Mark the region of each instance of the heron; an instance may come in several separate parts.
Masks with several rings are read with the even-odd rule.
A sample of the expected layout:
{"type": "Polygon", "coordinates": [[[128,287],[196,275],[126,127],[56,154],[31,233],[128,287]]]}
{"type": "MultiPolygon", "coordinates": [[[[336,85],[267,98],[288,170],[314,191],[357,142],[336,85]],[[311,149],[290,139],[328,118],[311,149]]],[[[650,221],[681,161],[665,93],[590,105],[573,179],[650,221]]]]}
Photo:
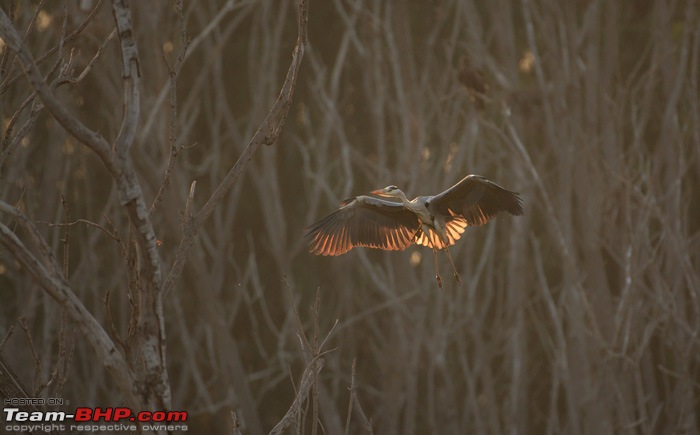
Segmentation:
{"type": "Polygon", "coordinates": [[[386,250],[400,251],[415,243],[432,249],[434,254],[436,279],[442,289],[442,280],[438,265],[438,250],[445,249],[452,267],[456,281],[462,283],[449,249],[462,235],[467,227],[484,225],[502,211],[518,217],[523,214],[522,201],[518,193],[508,190],[480,175],[468,175],[447,190],[432,196],[418,196],[410,201],[403,191],[394,185],[370,192],[373,196],[361,195],[341,201],[340,208],[308,227],[306,234],[309,251],[315,255],[336,256],[344,254],[356,247],[365,247],[386,250]],[[390,201],[379,197],[386,197],[400,200],[390,201]]]}

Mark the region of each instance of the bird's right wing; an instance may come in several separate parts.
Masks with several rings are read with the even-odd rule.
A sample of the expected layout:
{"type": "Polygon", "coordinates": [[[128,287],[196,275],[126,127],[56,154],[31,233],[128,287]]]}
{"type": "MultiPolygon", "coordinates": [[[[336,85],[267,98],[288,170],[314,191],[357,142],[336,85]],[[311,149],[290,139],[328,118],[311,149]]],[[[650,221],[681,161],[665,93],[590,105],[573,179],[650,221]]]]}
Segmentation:
{"type": "Polygon", "coordinates": [[[320,221],[308,227],[306,235],[310,252],[317,255],[342,255],[357,246],[388,250],[402,250],[412,244],[415,236],[420,228],[420,223],[416,215],[401,204],[367,196],[359,196],[351,200],[342,201],[343,206],[320,221]]]}

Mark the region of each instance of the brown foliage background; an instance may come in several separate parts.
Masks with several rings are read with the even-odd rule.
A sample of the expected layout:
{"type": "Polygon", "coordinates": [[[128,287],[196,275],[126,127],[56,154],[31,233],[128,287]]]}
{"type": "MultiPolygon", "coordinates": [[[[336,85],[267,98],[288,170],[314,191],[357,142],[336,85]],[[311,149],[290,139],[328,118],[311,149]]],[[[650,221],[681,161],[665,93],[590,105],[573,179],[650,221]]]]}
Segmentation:
{"type": "MultiPolygon", "coordinates": [[[[695,1],[464,1],[328,0],[310,4],[309,43],[293,105],[279,141],[263,150],[201,230],[180,281],[165,303],[169,370],[174,408],[190,411],[190,431],[230,431],[229,410],[236,410],[246,433],[268,432],[288,409],[304,363],[284,276],[311,331],[316,290],[320,289],[320,331],[329,331],[337,319],[318,384],[319,415],[326,433],[342,433],[346,424],[352,361],[357,358],[357,393],[376,433],[699,433],[700,355],[700,92],[700,5],[695,1]],[[341,199],[394,183],[411,195],[438,193],[468,173],[480,174],[522,194],[527,211],[524,217],[501,216],[485,227],[470,229],[452,252],[465,284],[447,280],[443,291],[437,290],[430,251],[415,247],[398,254],[357,249],[339,258],[316,258],[304,251],[303,228],[334,209],[341,199]],[[464,58],[489,82],[488,98],[481,110],[457,78],[464,58]]],[[[181,146],[169,187],[152,216],[165,269],[171,266],[182,230],[181,219],[190,182],[197,180],[196,208],[227,173],[277,97],[296,37],[294,3],[270,0],[231,2],[186,2],[184,16],[190,45],[177,79],[176,145],[181,146]]],[[[94,221],[128,238],[128,221],[101,163],[46,113],[12,146],[9,119],[31,92],[23,75],[2,90],[3,133],[0,196],[37,222],[94,221]],[[60,197],[72,208],[68,220],[60,197]]],[[[80,334],[73,336],[58,304],[42,292],[7,251],[0,251],[0,334],[24,318],[36,349],[36,359],[24,333],[10,333],[1,352],[25,383],[46,397],[66,397],[77,406],[119,406],[114,384],[80,334]],[[40,389],[56,370],[60,353],[75,346],[63,380],[40,389]]],[[[131,6],[141,60],[142,110],[133,156],[147,200],[156,197],[170,152],[169,75],[163,57],[172,64],[182,45],[177,15],[170,2],[133,2],[131,6]]],[[[59,259],[68,250],[69,281],[91,312],[106,324],[105,293],[117,332],[125,334],[129,323],[128,264],[117,243],[97,228],[74,224],[64,244],[65,228],[38,224],[59,259]]],[[[119,47],[112,41],[83,81],[57,89],[57,94],[86,124],[109,138],[117,134],[122,109],[119,47]]],[[[37,2],[17,2],[16,28],[32,30],[25,41],[36,57],[57,44],[65,16],[69,30],[87,16],[79,2],[45,2],[31,25],[37,2]]],[[[77,39],[66,45],[81,70],[115,26],[105,6],[77,39]]],[[[2,81],[21,71],[8,55],[2,81]]],[[[362,432],[362,422],[353,411],[349,432],[362,432]]],[[[27,107],[15,125],[21,126],[31,114],[27,107]]],[[[48,75],[56,55],[40,66],[48,75]]]]}

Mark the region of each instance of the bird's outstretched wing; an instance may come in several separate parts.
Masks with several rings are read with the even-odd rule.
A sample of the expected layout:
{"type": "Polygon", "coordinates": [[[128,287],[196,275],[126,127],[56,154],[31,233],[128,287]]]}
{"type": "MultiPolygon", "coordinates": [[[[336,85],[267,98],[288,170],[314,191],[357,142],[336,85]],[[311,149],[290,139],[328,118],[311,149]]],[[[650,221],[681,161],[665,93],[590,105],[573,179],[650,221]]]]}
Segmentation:
{"type": "Polygon", "coordinates": [[[350,200],[343,201],[342,207],[318,222],[308,227],[306,235],[310,252],[317,255],[329,255],[334,256],[344,254],[354,247],[359,246],[388,250],[402,250],[412,244],[415,236],[420,228],[420,222],[416,215],[401,204],[367,196],[360,196],[350,200]]]}
{"type": "Polygon", "coordinates": [[[469,226],[476,226],[485,224],[502,211],[518,216],[524,214],[521,200],[517,193],[507,190],[485,178],[477,175],[469,175],[451,187],[430,199],[429,204],[430,211],[436,211],[446,216],[463,217],[469,226]]]}

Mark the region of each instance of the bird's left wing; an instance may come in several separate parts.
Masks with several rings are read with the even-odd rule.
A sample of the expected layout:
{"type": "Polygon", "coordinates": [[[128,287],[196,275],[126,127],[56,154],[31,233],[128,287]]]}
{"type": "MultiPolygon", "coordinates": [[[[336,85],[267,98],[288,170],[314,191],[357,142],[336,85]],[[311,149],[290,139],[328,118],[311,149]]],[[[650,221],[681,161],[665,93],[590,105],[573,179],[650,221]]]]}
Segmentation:
{"type": "Polygon", "coordinates": [[[358,246],[389,250],[402,250],[412,244],[415,236],[420,228],[420,223],[416,215],[401,204],[367,196],[359,196],[351,200],[346,200],[341,203],[342,207],[318,222],[308,227],[306,235],[310,252],[317,255],[329,255],[334,256],[344,254],[354,247],[358,246]]]}
{"type": "Polygon", "coordinates": [[[429,199],[429,208],[437,211],[446,216],[463,217],[469,226],[475,226],[485,224],[502,211],[518,216],[523,214],[523,209],[520,197],[517,193],[507,190],[495,183],[481,176],[475,175],[468,175],[449,189],[429,199]]]}

